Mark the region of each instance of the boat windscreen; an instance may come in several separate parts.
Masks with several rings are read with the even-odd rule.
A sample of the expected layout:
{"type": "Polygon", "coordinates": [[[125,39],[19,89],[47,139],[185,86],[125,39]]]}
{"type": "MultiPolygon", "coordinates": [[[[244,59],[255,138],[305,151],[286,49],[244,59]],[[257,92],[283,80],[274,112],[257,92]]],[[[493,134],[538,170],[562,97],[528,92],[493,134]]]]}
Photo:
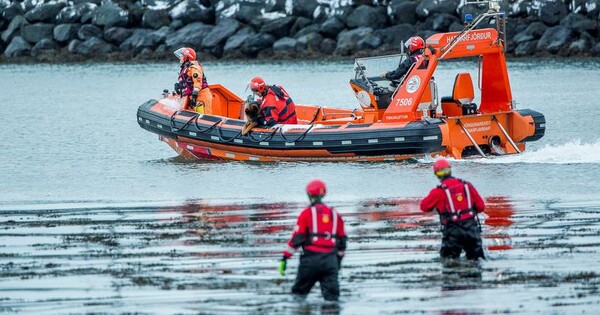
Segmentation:
{"type": "Polygon", "coordinates": [[[379,76],[381,73],[395,70],[399,64],[407,56],[404,54],[397,54],[393,55],[389,55],[373,57],[360,58],[356,58],[354,63],[358,66],[364,66],[364,73],[366,77],[372,77],[379,76]]]}

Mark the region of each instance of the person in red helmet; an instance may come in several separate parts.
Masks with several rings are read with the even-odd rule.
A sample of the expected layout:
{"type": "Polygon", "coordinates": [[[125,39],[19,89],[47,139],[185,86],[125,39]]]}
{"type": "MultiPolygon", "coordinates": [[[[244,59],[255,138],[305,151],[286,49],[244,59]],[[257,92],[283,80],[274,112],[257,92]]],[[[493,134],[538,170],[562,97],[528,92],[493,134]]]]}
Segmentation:
{"type": "Polygon", "coordinates": [[[274,85],[268,86],[264,80],[259,77],[255,77],[250,82],[249,86],[252,91],[258,98],[260,105],[260,114],[257,123],[265,127],[271,127],[277,124],[297,124],[297,119],[295,105],[293,101],[287,92],[283,87],[274,85]]]}
{"type": "Polygon", "coordinates": [[[174,51],[175,56],[180,59],[180,71],[178,79],[178,83],[175,84],[175,90],[181,97],[186,97],[187,107],[203,114],[212,114],[212,95],[202,66],[196,59],[196,53],[192,48],[184,47],[174,51]]]}
{"type": "Polygon", "coordinates": [[[319,282],[324,299],[330,301],[337,301],[339,297],[339,290],[338,273],[347,243],[347,238],[344,227],[344,222],[339,214],[333,209],[322,203],[322,199],[326,193],[326,186],[321,180],[313,180],[307,185],[306,190],[311,204],[301,212],[297,220],[297,224],[291,238],[288,242],[279,266],[280,275],[285,275],[287,260],[301,247],[303,249],[296,279],[292,289],[292,294],[302,298],[306,297],[316,282],[319,282]]]}
{"type": "Polygon", "coordinates": [[[406,44],[409,50],[409,56],[401,62],[395,70],[387,72],[382,73],[380,76],[390,80],[399,80],[409,71],[412,66],[424,52],[425,44],[424,40],[418,36],[414,36],[409,39],[406,44]]]}
{"type": "Polygon", "coordinates": [[[434,174],[440,179],[441,184],[435,188],[421,201],[420,206],[421,211],[427,212],[435,209],[439,214],[443,230],[442,246],[440,252],[441,258],[459,258],[463,249],[466,253],[467,260],[476,260],[480,258],[485,258],[482,246],[481,234],[481,229],[477,214],[485,210],[485,203],[477,191],[470,183],[460,179],[452,177],[450,163],[444,159],[439,159],[433,165],[434,174]]]}

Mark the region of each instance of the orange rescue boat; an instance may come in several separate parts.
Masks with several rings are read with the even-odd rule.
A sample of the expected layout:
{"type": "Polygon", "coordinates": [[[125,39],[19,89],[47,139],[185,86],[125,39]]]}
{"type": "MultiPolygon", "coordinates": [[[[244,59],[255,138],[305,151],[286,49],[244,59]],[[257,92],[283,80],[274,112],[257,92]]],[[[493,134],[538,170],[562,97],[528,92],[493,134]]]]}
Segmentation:
{"type": "MultiPolygon", "coordinates": [[[[253,161],[375,161],[396,160],[436,154],[457,158],[519,153],[525,150],[525,143],[540,139],[545,133],[545,118],[541,113],[527,109],[517,110],[512,96],[505,58],[505,15],[490,5],[490,10],[467,25],[462,32],[440,33],[427,38],[425,51],[395,88],[382,87],[378,83],[383,78],[367,76],[373,71],[367,64],[389,59],[396,61],[407,56],[401,55],[356,59],[355,77],[349,82],[360,104],[360,109],[334,109],[311,105],[296,104],[299,125],[277,125],[271,128],[254,128],[247,136],[241,133],[244,122],[244,100],[219,84],[209,86],[214,96],[211,115],[202,115],[185,108],[185,99],[172,94],[160,99],[151,99],[138,108],[138,122],[141,127],[156,134],[179,154],[187,158],[253,161]],[[476,97],[470,72],[456,74],[451,96],[438,98],[438,87],[433,75],[440,61],[460,58],[476,58],[480,104],[472,103],[476,97]],[[496,28],[476,29],[477,25],[490,18],[496,20],[496,28]]],[[[396,64],[387,64],[388,70],[396,64]]]]}

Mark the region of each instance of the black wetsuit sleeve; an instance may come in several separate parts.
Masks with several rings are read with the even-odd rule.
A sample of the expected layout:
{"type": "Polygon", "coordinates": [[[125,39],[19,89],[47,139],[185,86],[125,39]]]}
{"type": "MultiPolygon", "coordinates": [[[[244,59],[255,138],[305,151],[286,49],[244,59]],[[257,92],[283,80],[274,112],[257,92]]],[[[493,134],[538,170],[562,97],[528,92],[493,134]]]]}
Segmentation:
{"type": "Polygon", "coordinates": [[[413,58],[409,57],[399,64],[397,68],[393,71],[387,72],[385,76],[388,79],[393,80],[397,80],[401,78],[407,73],[412,65],[412,59],[413,58]]]}

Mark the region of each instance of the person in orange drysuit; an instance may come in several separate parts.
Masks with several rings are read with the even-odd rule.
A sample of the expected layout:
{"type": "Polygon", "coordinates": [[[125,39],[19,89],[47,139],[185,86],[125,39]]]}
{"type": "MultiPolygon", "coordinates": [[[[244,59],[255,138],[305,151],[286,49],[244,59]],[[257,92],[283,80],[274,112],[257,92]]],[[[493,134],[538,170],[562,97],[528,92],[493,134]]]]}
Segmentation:
{"type": "Polygon", "coordinates": [[[199,113],[206,114],[212,114],[212,94],[206,79],[202,65],[196,60],[196,53],[192,48],[184,47],[174,52],[175,56],[179,58],[181,67],[178,79],[179,82],[175,84],[175,90],[179,95],[187,97],[187,108],[192,109],[199,113]]]}

